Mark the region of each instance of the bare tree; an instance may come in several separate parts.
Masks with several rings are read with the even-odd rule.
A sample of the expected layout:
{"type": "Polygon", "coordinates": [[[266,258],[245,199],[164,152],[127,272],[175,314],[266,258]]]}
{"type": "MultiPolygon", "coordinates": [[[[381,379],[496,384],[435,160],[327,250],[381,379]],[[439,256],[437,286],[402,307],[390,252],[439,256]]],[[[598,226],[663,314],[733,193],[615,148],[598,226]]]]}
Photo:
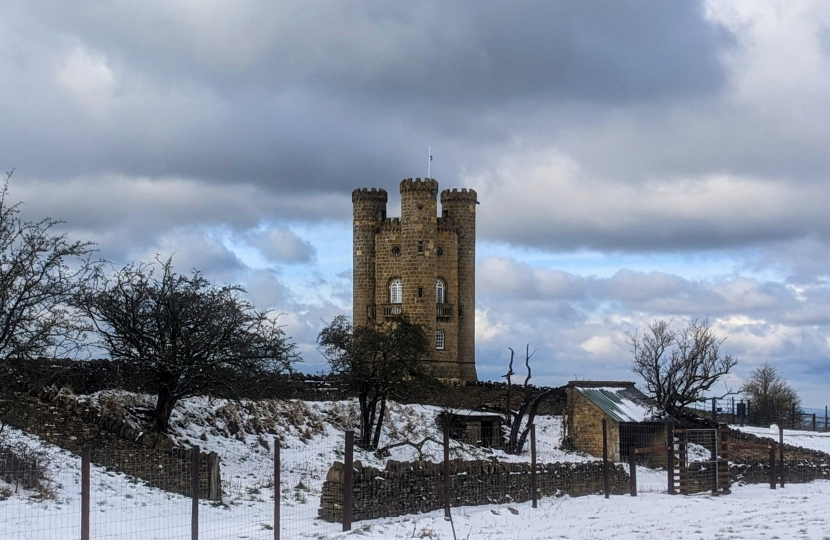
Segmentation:
{"type": "Polygon", "coordinates": [[[405,316],[391,322],[375,326],[354,326],[341,314],[319,333],[318,342],[321,353],[327,358],[332,372],[341,376],[346,387],[357,394],[360,408],[360,447],[367,450],[375,450],[379,447],[381,431],[385,416],[387,399],[401,396],[416,386],[435,383],[429,372],[428,362],[432,359],[431,346],[422,326],[409,321],[405,316]]]}
{"type": "Polygon", "coordinates": [[[87,325],[70,306],[70,300],[80,287],[91,279],[100,263],[90,261],[95,247],[90,243],[70,240],[65,233],[56,232],[63,222],[48,217],[38,221],[25,221],[21,211],[21,203],[8,203],[9,185],[13,172],[8,172],[0,190],[0,426],[16,401],[13,394],[23,384],[32,382],[27,374],[30,361],[39,357],[53,358],[74,355],[83,341],[87,325]]]}
{"type": "Polygon", "coordinates": [[[654,320],[645,332],[627,333],[628,341],[632,348],[633,360],[632,370],[644,379],[647,391],[654,399],[658,407],[672,414],[679,414],[684,407],[698,400],[719,380],[728,374],[738,362],[733,356],[721,354],[720,347],[725,340],[715,335],[707,320],[701,321],[693,320],[684,328],[678,331],[671,329],[671,321],[654,320]]]}
{"type": "Polygon", "coordinates": [[[522,400],[518,409],[514,411],[512,407],[512,376],[516,374],[513,369],[514,358],[515,354],[513,349],[509,347],[510,353],[509,369],[504,377],[507,381],[506,398],[506,404],[504,412],[505,423],[510,431],[506,434],[505,447],[507,452],[518,456],[522,451],[538,411],[539,405],[552,393],[554,389],[541,390],[529,384],[532,375],[530,361],[535,352],[531,353],[527,344],[525,363],[527,374],[522,387],[522,400]]]}
{"type": "Polygon", "coordinates": [[[154,429],[163,432],[168,430],[171,413],[179,400],[203,393],[235,398],[247,383],[267,374],[290,372],[293,363],[298,360],[295,347],[271,313],[259,311],[238,295],[244,290],[235,285],[214,286],[195,269],[190,276],[177,274],[173,270],[172,259],[151,263],[129,264],[110,276],[101,274],[94,286],[87,287],[76,297],[76,306],[92,323],[99,338],[99,346],[108,352],[112,359],[123,361],[141,379],[143,387],[158,395],[154,415],[154,429]]]}
{"type": "Polygon", "coordinates": [[[768,419],[775,419],[782,418],[789,414],[793,407],[799,408],[801,401],[795,390],[790,386],[776,368],[766,363],[751,371],[741,390],[752,400],[753,414],[758,417],[768,419]]]}

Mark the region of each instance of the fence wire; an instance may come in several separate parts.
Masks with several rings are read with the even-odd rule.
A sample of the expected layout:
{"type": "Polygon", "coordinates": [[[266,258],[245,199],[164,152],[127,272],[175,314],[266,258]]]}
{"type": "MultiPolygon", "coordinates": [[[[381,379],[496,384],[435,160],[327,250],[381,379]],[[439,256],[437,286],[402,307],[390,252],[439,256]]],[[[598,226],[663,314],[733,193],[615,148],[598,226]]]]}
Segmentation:
{"type": "MultiPolygon", "coordinates": [[[[679,493],[711,492],[719,476],[719,467],[727,467],[734,483],[805,482],[827,477],[830,470],[830,433],[785,428],[781,419],[758,419],[759,426],[734,426],[725,436],[737,449],[728,452],[728,463],[717,461],[723,442],[714,430],[672,430],[672,424],[607,424],[604,436],[601,429],[584,429],[565,438],[575,460],[565,463],[532,462],[530,453],[517,457],[497,459],[492,449],[482,449],[481,455],[473,455],[456,440],[449,445],[449,460],[444,463],[442,441],[429,441],[408,461],[398,461],[354,448],[352,467],[347,466],[347,454],[343,432],[282,443],[276,461],[277,440],[261,440],[246,453],[207,454],[181,450],[90,450],[90,539],[192,539],[194,484],[198,490],[198,538],[203,539],[272,539],[278,526],[281,539],[319,537],[341,531],[349,507],[352,522],[482,505],[526,502],[536,498],[603,494],[628,495],[631,485],[632,459],[639,493],[667,493],[677,481],[679,493]],[[770,448],[775,450],[775,463],[770,467],[770,448]],[[352,490],[346,490],[348,479],[350,470],[352,490]]],[[[38,455],[0,447],[0,540],[76,540],[81,537],[82,469],[80,457],[61,451],[48,465],[38,462],[38,455]]]]}

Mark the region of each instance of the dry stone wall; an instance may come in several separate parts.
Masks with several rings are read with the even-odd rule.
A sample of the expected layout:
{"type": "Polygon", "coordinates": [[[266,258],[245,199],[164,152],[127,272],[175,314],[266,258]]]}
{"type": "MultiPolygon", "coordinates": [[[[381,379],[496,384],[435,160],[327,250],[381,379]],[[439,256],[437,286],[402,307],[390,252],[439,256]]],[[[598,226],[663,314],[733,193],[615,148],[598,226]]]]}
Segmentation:
{"type": "MultiPolygon", "coordinates": [[[[137,430],[121,420],[104,416],[95,408],[79,402],[72,396],[68,396],[51,388],[34,390],[18,395],[19,405],[6,420],[11,425],[79,456],[84,447],[91,448],[91,460],[93,464],[121,472],[144,481],[151,486],[189,496],[191,492],[191,478],[192,448],[178,448],[167,435],[137,430]]],[[[215,453],[200,453],[200,498],[215,500],[221,499],[221,481],[219,460],[215,453]]]]}
{"type": "MultiPolygon", "coordinates": [[[[354,521],[427,512],[444,508],[442,463],[389,461],[385,469],[365,467],[359,462],[354,463],[353,516],[354,521]]],[[[471,461],[453,460],[450,467],[451,489],[451,507],[523,502],[530,500],[531,466],[527,463],[496,463],[488,461],[471,461]]],[[[540,496],[579,496],[603,493],[602,462],[537,464],[537,487],[540,496]]],[[[323,487],[319,517],[327,521],[338,522],[343,518],[343,463],[336,462],[330,469],[323,487]]],[[[612,493],[621,495],[629,492],[629,476],[621,466],[611,467],[610,482],[612,493]]]]}

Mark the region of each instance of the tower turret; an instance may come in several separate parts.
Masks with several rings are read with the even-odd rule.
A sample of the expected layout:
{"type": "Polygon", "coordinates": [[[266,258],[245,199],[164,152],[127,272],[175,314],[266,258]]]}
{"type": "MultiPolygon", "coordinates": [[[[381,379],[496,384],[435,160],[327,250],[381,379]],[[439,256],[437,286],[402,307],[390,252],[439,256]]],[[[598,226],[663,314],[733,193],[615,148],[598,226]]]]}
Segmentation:
{"type": "Polygon", "coordinates": [[[353,325],[362,326],[370,323],[369,311],[374,309],[375,303],[375,292],[376,272],[375,233],[386,217],[387,192],[383,189],[371,189],[364,188],[354,190],[352,194],[353,210],[353,325]]]}
{"type": "Polygon", "coordinates": [[[477,380],[475,365],[475,240],[477,193],[472,189],[452,189],[441,192],[442,216],[449,219],[454,223],[458,240],[458,361],[461,379],[469,380],[477,380]]]}
{"type": "Polygon", "coordinates": [[[435,252],[437,231],[437,204],[438,182],[432,179],[404,179],[400,184],[401,204],[401,268],[407,269],[402,276],[404,282],[403,297],[403,310],[412,322],[422,325],[429,338],[433,340],[436,332],[435,297],[435,286],[437,277],[435,252]]]}

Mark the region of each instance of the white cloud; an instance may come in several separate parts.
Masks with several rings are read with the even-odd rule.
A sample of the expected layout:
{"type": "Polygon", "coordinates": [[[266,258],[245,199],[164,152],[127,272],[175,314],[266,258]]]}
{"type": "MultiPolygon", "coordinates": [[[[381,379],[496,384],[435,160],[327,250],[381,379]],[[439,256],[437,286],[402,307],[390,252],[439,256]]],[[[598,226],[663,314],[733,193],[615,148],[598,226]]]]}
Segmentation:
{"type": "Polygon", "coordinates": [[[106,57],[103,53],[92,52],[81,46],[76,46],[67,52],[57,71],[56,76],[57,83],[73,97],[92,116],[101,119],[106,116],[112,104],[116,87],[116,79],[114,74],[107,63],[106,57]]]}

